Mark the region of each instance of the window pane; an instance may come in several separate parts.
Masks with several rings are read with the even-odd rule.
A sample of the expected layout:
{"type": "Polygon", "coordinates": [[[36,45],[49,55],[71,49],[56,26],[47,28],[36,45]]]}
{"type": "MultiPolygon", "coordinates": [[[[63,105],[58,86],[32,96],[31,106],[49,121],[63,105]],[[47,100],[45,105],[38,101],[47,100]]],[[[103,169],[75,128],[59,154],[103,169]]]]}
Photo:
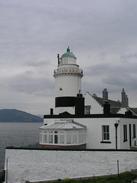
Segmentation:
{"type": "Polygon", "coordinates": [[[106,132],[109,133],[109,126],[106,126],[106,132]]]}
{"type": "Polygon", "coordinates": [[[90,111],[91,107],[92,106],[88,105],[86,106],[85,107],[85,114],[90,114],[90,111]]]}
{"type": "Polygon", "coordinates": [[[58,144],[58,131],[54,131],[54,143],[57,144],[58,144]]]}
{"type": "Polygon", "coordinates": [[[47,143],[47,135],[45,133],[44,138],[44,143],[47,143]]]}
{"type": "Polygon", "coordinates": [[[82,136],[80,132],[79,137],[79,143],[82,143],[82,136]]]}
{"type": "Polygon", "coordinates": [[[77,144],[77,135],[74,134],[72,140],[72,144],[77,144]]]}
{"type": "Polygon", "coordinates": [[[60,144],[64,144],[64,135],[60,135],[60,144]]]}
{"type": "Polygon", "coordinates": [[[49,136],[49,143],[53,143],[53,135],[51,133],[49,136]]]}
{"type": "Polygon", "coordinates": [[[102,128],[102,140],[109,140],[110,138],[109,129],[109,125],[103,125],[102,128]]]}
{"type": "Polygon", "coordinates": [[[71,144],[71,135],[69,134],[67,134],[67,144],[71,144]]]}
{"type": "Polygon", "coordinates": [[[54,143],[57,144],[58,142],[58,135],[54,135],[54,143]]]}

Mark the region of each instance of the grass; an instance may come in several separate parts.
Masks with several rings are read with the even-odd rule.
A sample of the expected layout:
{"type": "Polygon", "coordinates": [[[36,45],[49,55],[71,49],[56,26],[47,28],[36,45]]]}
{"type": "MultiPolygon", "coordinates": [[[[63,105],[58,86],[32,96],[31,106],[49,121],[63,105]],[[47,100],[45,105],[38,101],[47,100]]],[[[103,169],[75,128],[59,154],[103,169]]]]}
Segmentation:
{"type": "Polygon", "coordinates": [[[126,173],[122,173],[118,176],[116,175],[104,176],[98,177],[94,177],[86,179],[71,179],[67,178],[63,180],[54,181],[54,183],[131,183],[131,181],[137,178],[137,174],[129,172],[124,172],[126,173]]]}

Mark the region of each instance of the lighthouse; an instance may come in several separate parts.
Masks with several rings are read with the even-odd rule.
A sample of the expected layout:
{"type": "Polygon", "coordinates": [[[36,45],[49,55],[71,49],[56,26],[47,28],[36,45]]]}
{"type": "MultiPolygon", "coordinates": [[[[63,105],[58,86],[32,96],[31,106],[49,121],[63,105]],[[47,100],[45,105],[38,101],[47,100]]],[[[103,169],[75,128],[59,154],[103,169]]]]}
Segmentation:
{"type": "Polygon", "coordinates": [[[71,51],[69,47],[68,47],[66,51],[61,57],[58,54],[58,64],[57,69],[54,70],[55,86],[55,91],[56,95],[55,100],[55,113],[58,114],[65,112],[67,112],[71,114],[79,114],[84,112],[84,98],[82,97],[81,90],[81,79],[83,76],[83,70],[79,68],[79,66],[76,61],[77,61],[77,59],[75,55],[71,51]]]}
{"type": "Polygon", "coordinates": [[[44,123],[40,128],[39,143],[41,147],[49,149],[125,149],[129,149],[132,147],[136,147],[137,137],[136,133],[137,129],[137,116],[135,115],[134,108],[127,108],[127,113],[119,112],[120,110],[125,98],[128,99],[123,88],[122,93],[122,102],[112,100],[108,98],[108,93],[106,87],[103,91],[103,96],[99,97],[93,93],[93,95],[89,92],[83,95],[81,91],[81,81],[83,76],[83,72],[77,63],[77,59],[69,47],[68,47],[65,53],[58,57],[57,67],[54,71],[55,87],[55,99],[54,103],[55,107],[50,110],[50,114],[44,115],[44,123]]]}
{"type": "Polygon", "coordinates": [[[43,126],[40,127],[40,137],[39,142],[40,146],[45,147],[43,148],[58,149],[85,149],[86,147],[86,133],[87,129],[85,125],[78,123],[78,120],[73,119],[76,118],[83,117],[84,113],[84,98],[81,92],[81,78],[83,77],[83,73],[82,69],[79,68],[79,66],[76,61],[77,59],[76,57],[70,49],[69,46],[66,51],[61,57],[58,54],[58,63],[57,67],[54,71],[55,85],[55,108],[50,110],[50,115],[44,115],[44,122],[43,126]]]}

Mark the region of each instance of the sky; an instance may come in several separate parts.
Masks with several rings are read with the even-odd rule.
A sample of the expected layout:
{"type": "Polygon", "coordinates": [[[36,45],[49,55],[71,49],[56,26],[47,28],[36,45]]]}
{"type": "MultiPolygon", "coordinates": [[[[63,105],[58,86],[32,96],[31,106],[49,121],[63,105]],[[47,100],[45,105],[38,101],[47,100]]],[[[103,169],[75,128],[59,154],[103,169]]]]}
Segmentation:
{"type": "Polygon", "coordinates": [[[137,106],[137,25],[136,21],[137,13],[137,0],[131,0],[68,0],[0,0],[0,108],[12,108],[26,111],[35,114],[44,114],[49,113],[49,109],[54,103],[54,83],[53,72],[57,65],[57,53],[61,55],[65,52],[68,45],[77,58],[77,62],[84,71],[84,76],[82,80],[82,90],[84,94],[88,90],[91,94],[95,93],[101,97],[103,88],[107,88],[109,92],[109,98],[118,100],[122,99],[120,95],[122,88],[125,88],[126,93],[128,94],[130,106],[137,106]]]}

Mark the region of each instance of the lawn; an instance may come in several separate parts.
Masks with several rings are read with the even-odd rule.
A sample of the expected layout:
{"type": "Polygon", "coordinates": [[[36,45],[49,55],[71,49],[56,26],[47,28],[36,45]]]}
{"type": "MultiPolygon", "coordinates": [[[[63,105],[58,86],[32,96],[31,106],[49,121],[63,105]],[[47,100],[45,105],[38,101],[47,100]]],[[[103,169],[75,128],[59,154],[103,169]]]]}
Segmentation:
{"type": "Polygon", "coordinates": [[[137,174],[129,172],[124,172],[126,173],[121,173],[119,176],[117,175],[104,176],[98,177],[94,177],[86,179],[71,179],[67,178],[63,180],[54,181],[54,183],[131,183],[132,180],[137,179],[137,174]]]}

